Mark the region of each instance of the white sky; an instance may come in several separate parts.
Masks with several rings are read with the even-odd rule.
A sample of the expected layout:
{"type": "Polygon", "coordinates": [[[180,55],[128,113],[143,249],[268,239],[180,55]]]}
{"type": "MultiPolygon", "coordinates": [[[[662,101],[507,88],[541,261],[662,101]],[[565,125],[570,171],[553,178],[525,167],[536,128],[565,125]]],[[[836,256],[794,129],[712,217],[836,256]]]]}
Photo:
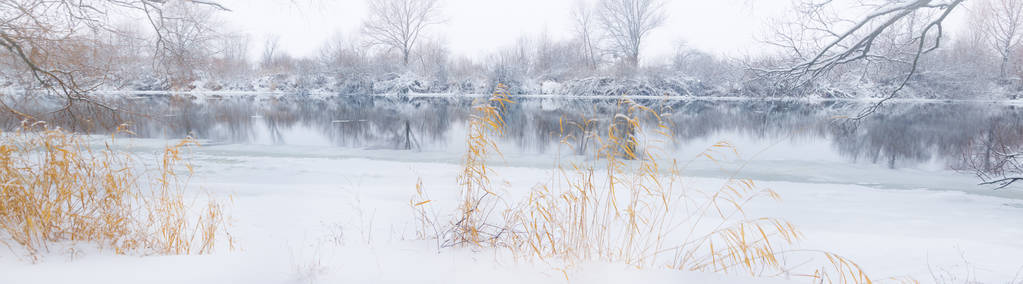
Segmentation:
{"type": "MultiPolygon", "coordinates": [[[[791,0],[667,0],[666,11],[668,17],[664,26],[653,33],[646,44],[643,57],[648,60],[671,52],[679,41],[683,40],[693,47],[718,55],[733,55],[757,54],[765,47],[756,40],[764,33],[769,19],[783,15],[791,0]]],[[[447,22],[430,28],[428,35],[446,42],[453,53],[474,56],[481,56],[512,44],[523,35],[534,36],[546,32],[554,39],[571,37],[572,27],[569,12],[576,0],[441,0],[447,22]]],[[[221,13],[220,18],[232,29],[250,34],[250,51],[258,54],[267,35],[278,35],[282,47],[290,53],[299,56],[313,55],[322,44],[338,33],[357,34],[366,12],[366,0],[222,0],[233,12],[221,13]]]]}

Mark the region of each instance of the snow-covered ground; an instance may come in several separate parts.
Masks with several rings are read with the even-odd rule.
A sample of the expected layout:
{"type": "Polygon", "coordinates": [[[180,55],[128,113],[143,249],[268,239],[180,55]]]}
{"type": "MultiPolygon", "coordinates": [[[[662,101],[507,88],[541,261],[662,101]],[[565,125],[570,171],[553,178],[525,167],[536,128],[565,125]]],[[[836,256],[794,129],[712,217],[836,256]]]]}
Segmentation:
{"type": "MultiPolygon", "coordinates": [[[[616,263],[588,263],[570,269],[567,274],[539,263],[518,261],[494,250],[438,249],[432,241],[416,240],[415,222],[408,202],[420,177],[430,195],[442,205],[456,202],[460,152],[457,146],[442,150],[418,152],[340,148],[315,145],[255,145],[214,145],[195,148],[191,156],[197,170],[191,186],[231,200],[232,233],[237,240],[237,251],[223,249],[206,256],[123,256],[87,249],[51,251],[39,264],[28,263],[5,251],[0,254],[0,283],[486,283],[566,283],[566,278],[572,283],[751,283],[749,276],[649,269],[637,270],[616,263]]],[[[1009,189],[998,192],[977,188],[972,177],[936,168],[922,167],[892,170],[880,165],[849,163],[827,151],[828,146],[794,142],[771,146],[735,137],[730,137],[752,161],[743,172],[782,195],[782,201],[757,203],[747,207],[747,214],[783,218],[795,223],[806,236],[799,247],[831,251],[854,260],[875,279],[908,275],[925,283],[955,277],[953,284],[973,280],[989,283],[1004,283],[1023,280],[1017,273],[1023,265],[1023,193],[1009,189]]],[[[507,192],[519,195],[550,178],[552,162],[548,154],[508,153],[503,161],[495,163],[498,181],[508,181],[507,192]]],[[[713,186],[721,184],[724,175],[711,163],[695,162],[685,173],[691,186],[713,186]]],[[[139,139],[130,141],[131,149],[144,155],[154,154],[169,141],[139,139]]],[[[678,155],[687,157],[713,141],[695,141],[678,155]]],[[[756,280],[765,283],[806,283],[806,278],[756,280]]]]}

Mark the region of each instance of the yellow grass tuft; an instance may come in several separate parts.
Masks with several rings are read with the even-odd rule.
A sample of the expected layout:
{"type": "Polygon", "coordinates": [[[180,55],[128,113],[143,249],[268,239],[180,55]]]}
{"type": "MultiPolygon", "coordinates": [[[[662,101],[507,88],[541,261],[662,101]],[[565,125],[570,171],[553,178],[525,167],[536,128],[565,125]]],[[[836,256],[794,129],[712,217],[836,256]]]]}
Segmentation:
{"type": "MultiPolygon", "coordinates": [[[[627,100],[619,102],[619,113],[614,116],[604,132],[589,132],[596,149],[585,162],[558,166],[551,184],[538,186],[521,205],[508,211],[506,217],[508,230],[518,233],[507,235],[509,247],[517,254],[567,266],[590,260],[622,262],[638,268],[657,267],[692,271],[741,272],[755,276],[787,275],[790,271],[784,261],[786,255],[793,252],[786,249],[801,238],[800,232],[789,222],[775,218],[749,216],[743,207],[760,198],[779,200],[780,196],[771,189],[759,187],[755,181],[738,177],[734,175],[713,192],[685,186],[679,161],[662,157],[661,149],[671,140],[671,129],[656,111],[627,100]],[[647,129],[643,127],[643,122],[652,122],[654,127],[647,129]]],[[[812,276],[816,281],[848,283],[871,283],[870,279],[855,263],[831,253],[821,252],[828,262],[812,276]]],[[[728,142],[718,142],[697,156],[718,163],[731,159],[740,160],[738,150],[728,142]]],[[[564,138],[563,145],[580,145],[564,138]]]]}
{"type": "Polygon", "coordinates": [[[195,140],[187,139],[176,145],[167,148],[160,162],[160,171],[155,175],[137,170],[138,162],[131,154],[112,149],[109,143],[99,150],[91,149],[84,138],[56,129],[50,129],[41,123],[24,126],[20,131],[0,134],[0,178],[3,182],[0,192],[0,241],[12,248],[21,247],[34,262],[54,244],[68,242],[88,242],[121,254],[133,252],[168,254],[208,253],[212,251],[219,233],[226,233],[223,205],[211,199],[203,212],[194,217],[185,196],[185,186],[192,167],[182,162],[183,152],[190,145],[196,145],[195,140]]]}
{"type": "MultiPolygon", "coordinates": [[[[671,129],[656,110],[623,99],[618,105],[619,111],[603,127],[598,119],[584,119],[580,122],[561,122],[562,144],[588,157],[580,162],[561,163],[560,154],[550,183],[536,186],[525,200],[507,208],[498,208],[500,197],[491,187],[486,157],[492,153],[500,154],[492,135],[500,135],[505,122],[500,115],[504,105],[512,102],[499,90],[488,102],[478,103],[469,124],[468,146],[463,171],[458,178],[464,199],[450,228],[437,231],[435,219],[428,216],[425,208],[430,201],[423,192],[421,182],[417,184],[417,195],[410,202],[422,227],[434,227],[433,237],[443,241],[447,246],[465,244],[506,248],[519,257],[539,260],[552,265],[562,272],[580,262],[593,260],[625,263],[638,268],[660,268],[728,273],[739,272],[754,276],[772,276],[785,275],[810,278],[817,283],[873,283],[864,271],[850,260],[829,252],[790,249],[802,236],[793,224],[781,219],[748,215],[744,207],[759,199],[780,200],[780,195],[768,188],[761,187],[753,180],[738,177],[738,169],[715,190],[705,191],[687,185],[683,180],[684,165],[676,159],[663,158],[661,151],[671,140],[671,129]],[[788,255],[812,252],[820,266],[811,272],[799,273],[784,262],[788,255]],[[489,214],[499,210],[505,212],[498,223],[490,221],[489,214]]],[[[728,160],[742,161],[738,151],[731,143],[721,141],[698,154],[697,159],[706,159],[723,167],[728,160]]],[[[430,234],[421,229],[420,237],[431,238],[430,234]]]]}
{"type": "Polygon", "coordinates": [[[464,245],[481,245],[485,242],[493,245],[500,235],[500,228],[487,223],[488,219],[493,212],[494,204],[499,195],[493,191],[490,178],[493,174],[492,169],[487,166],[487,159],[493,155],[502,155],[493,137],[503,135],[505,123],[502,113],[506,108],[508,104],[514,104],[509,98],[505,85],[499,85],[494,93],[487,99],[474,102],[474,112],[469,120],[466,142],[467,149],[463,159],[463,169],[457,179],[461,189],[462,202],[459,206],[460,217],[452,224],[447,246],[464,245]]]}

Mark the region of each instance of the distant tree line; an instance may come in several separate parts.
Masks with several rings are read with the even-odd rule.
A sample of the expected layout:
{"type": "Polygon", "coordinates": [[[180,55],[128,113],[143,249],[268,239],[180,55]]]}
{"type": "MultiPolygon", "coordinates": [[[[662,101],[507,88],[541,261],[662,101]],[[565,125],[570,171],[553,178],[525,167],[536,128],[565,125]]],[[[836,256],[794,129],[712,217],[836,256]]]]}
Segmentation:
{"type": "Polygon", "coordinates": [[[573,22],[570,38],[556,39],[545,33],[519,36],[517,41],[479,59],[451,53],[446,43],[435,37],[445,19],[442,0],[371,0],[360,33],[333,36],[314,56],[296,57],[284,51],[277,36],[258,43],[240,32],[224,30],[216,15],[230,11],[214,1],[181,0],[0,0],[0,86],[9,89],[45,89],[85,101],[92,90],[198,90],[279,91],[297,94],[488,93],[499,83],[510,86],[513,93],[566,95],[729,96],[769,97],[786,96],[846,97],[883,97],[900,92],[912,97],[939,98],[1014,98],[1023,88],[1023,48],[1023,0],[969,0],[969,8],[962,8],[963,0],[827,0],[801,0],[793,16],[773,24],[775,32],[764,41],[776,49],[753,57],[731,58],[691,48],[679,40],[673,55],[654,58],[641,53],[652,32],[656,32],[668,16],[662,0],[609,0],[579,1],[566,16],[573,22]],[[969,14],[970,25],[954,34],[941,25],[951,10],[969,14]],[[147,26],[117,15],[130,12],[145,20],[147,26]],[[249,57],[252,49],[261,49],[258,58],[249,57]]]}

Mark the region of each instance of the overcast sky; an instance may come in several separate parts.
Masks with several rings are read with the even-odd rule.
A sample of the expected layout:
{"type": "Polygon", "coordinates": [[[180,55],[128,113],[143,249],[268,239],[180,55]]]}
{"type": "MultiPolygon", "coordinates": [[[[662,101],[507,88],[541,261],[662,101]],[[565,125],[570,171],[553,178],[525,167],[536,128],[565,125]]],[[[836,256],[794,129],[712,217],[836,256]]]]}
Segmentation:
{"type": "MultiPolygon", "coordinates": [[[[677,42],[683,40],[693,47],[718,55],[738,56],[748,54],[757,54],[765,47],[757,41],[765,33],[768,19],[783,16],[792,0],[668,0],[665,8],[668,17],[664,26],[653,33],[644,48],[644,57],[648,59],[667,54],[675,48],[677,42]]],[[[571,37],[572,27],[569,11],[577,0],[441,0],[443,13],[447,20],[444,24],[431,27],[428,35],[446,42],[453,53],[474,56],[484,55],[514,43],[521,35],[538,35],[545,32],[555,39],[571,37]]],[[[313,55],[322,44],[338,33],[357,34],[366,13],[366,0],[221,0],[234,11],[219,15],[229,28],[248,33],[251,40],[250,48],[255,54],[260,49],[267,35],[277,35],[281,40],[281,46],[291,54],[300,56],[313,55]]]]}

